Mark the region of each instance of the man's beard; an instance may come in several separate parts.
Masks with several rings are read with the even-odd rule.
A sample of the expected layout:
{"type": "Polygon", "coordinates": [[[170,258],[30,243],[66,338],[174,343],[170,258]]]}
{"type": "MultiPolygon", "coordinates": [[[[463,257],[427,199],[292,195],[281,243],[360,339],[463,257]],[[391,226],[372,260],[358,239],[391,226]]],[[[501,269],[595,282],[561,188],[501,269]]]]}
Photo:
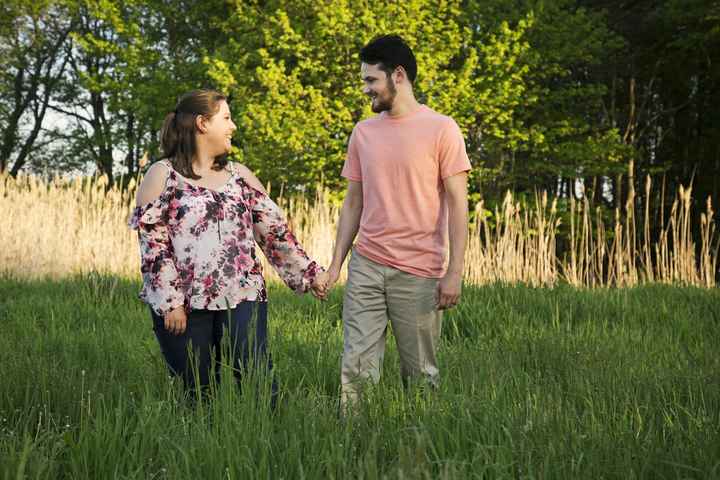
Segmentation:
{"type": "Polygon", "coordinates": [[[381,99],[378,95],[372,100],[371,108],[374,113],[380,113],[384,111],[388,111],[392,108],[397,92],[396,88],[393,83],[391,78],[388,75],[387,80],[387,89],[386,98],[381,99]]]}

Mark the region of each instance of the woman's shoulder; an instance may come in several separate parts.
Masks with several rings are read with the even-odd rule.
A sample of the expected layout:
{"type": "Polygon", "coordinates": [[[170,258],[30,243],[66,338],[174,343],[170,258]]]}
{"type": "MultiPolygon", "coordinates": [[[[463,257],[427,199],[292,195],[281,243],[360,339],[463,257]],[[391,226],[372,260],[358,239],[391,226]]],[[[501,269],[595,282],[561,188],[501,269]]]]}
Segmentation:
{"type": "Polygon", "coordinates": [[[249,168],[242,164],[238,162],[230,162],[229,165],[233,172],[238,176],[244,180],[250,187],[263,193],[266,193],[265,189],[262,184],[249,168]]]}
{"type": "Polygon", "coordinates": [[[173,170],[167,161],[162,160],[153,164],[145,175],[136,193],[136,205],[141,206],[152,202],[161,196],[166,187],[168,178],[173,170]]]}

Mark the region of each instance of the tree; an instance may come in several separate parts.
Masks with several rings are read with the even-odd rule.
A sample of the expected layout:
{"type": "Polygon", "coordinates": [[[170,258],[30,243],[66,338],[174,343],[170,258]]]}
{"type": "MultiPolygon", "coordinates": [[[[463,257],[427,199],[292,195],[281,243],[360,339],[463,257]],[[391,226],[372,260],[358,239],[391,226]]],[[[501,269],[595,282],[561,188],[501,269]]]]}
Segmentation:
{"type": "Polygon", "coordinates": [[[477,57],[468,40],[471,34],[460,26],[458,19],[462,14],[459,1],[438,2],[422,0],[373,3],[342,1],[328,3],[304,0],[295,2],[248,2],[241,4],[222,26],[230,41],[207,60],[212,78],[240,101],[233,106],[240,130],[241,147],[237,155],[267,181],[283,184],[293,189],[311,186],[320,179],[334,189],[342,184],[339,175],[344,158],[346,145],[354,123],[370,114],[369,103],[362,96],[357,53],[362,45],[380,33],[400,32],[413,47],[420,65],[416,88],[418,95],[430,105],[451,116],[459,99],[471,96],[471,77],[477,57]]]}
{"type": "MultiPolygon", "coordinates": [[[[498,84],[507,94],[493,92],[488,98],[511,98],[510,109],[501,103],[497,109],[500,113],[477,119],[475,125],[489,124],[481,132],[496,131],[490,140],[483,135],[483,160],[494,182],[482,182],[491,187],[486,194],[497,199],[508,188],[518,192],[540,188],[560,196],[573,194],[576,181],[589,180],[586,190],[596,193],[597,176],[620,169],[619,158],[627,151],[622,144],[619,133],[603,120],[602,107],[606,89],[602,76],[598,76],[607,61],[622,45],[621,39],[607,28],[605,15],[578,6],[575,0],[559,0],[552,2],[529,0],[500,1],[487,0],[482,2],[467,2],[465,20],[471,27],[476,43],[482,52],[479,64],[485,68],[504,58],[505,68],[500,70],[505,80],[498,84]],[[499,34],[508,35],[516,36],[515,41],[496,42],[499,34]],[[515,45],[515,51],[504,46],[515,45]]],[[[479,76],[493,78],[493,72],[480,70],[479,76]]],[[[484,116],[482,104],[474,108],[484,116]]]]}
{"type": "Polygon", "coordinates": [[[0,58],[6,67],[0,73],[0,129],[3,133],[0,139],[0,172],[8,172],[14,176],[25,166],[31,154],[39,148],[37,144],[52,96],[67,66],[67,58],[62,54],[74,25],[68,14],[67,3],[60,1],[50,1],[31,3],[14,0],[4,3],[0,10],[4,19],[0,28],[0,58]]]}
{"type": "Polygon", "coordinates": [[[77,26],[72,33],[73,44],[65,51],[70,67],[52,108],[70,120],[71,128],[53,132],[55,136],[63,140],[63,155],[82,159],[95,165],[100,174],[107,176],[111,186],[119,171],[131,178],[139,171],[141,158],[157,156],[157,134],[166,112],[170,111],[180,93],[203,85],[205,69],[202,59],[215,40],[217,32],[206,25],[209,17],[222,14],[216,2],[166,2],[154,0],[136,0],[117,3],[105,0],[86,0],[78,4],[74,12],[77,26]],[[185,11],[184,15],[178,16],[177,11],[185,11]]]}
{"type": "Polygon", "coordinates": [[[367,100],[362,98],[357,53],[363,44],[379,33],[400,32],[414,48],[420,66],[415,90],[422,101],[457,120],[465,134],[473,165],[472,190],[477,194],[484,188],[484,195],[498,196],[506,188],[530,189],[539,176],[552,188],[559,177],[573,178],[600,171],[615,162],[622,145],[616,131],[601,123],[598,113],[604,92],[602,83],[592,80],[593,68],[603,61],[603,49],[619,45],[605,26],[601,15],[573,8],[573,0],[563,0],[545,8],[538,1],[416,1],[367,4],[342,1],[328,3],[270,1],[241,3],[221,27],[230,40],[207,59],[212,78],[242,101],[233,107],[238,116],[242,142],[238,155],[265,179],[295,187],[307,186],[322,178],[332,188],[342,185],[339,174],[352,124],[370,114],[367,100]]]}

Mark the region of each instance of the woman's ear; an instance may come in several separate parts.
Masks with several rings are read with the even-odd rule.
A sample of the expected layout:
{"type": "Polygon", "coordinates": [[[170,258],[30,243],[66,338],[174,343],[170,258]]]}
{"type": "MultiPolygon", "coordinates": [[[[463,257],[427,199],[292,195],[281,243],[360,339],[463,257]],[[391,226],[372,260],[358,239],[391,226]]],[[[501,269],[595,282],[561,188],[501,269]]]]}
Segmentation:
{"type": "Polygon", "coordinates": [[[195,124],[196,128],[199,133],[205,133],[207,130],[207,119],[202,115],[197,115],[195,118],[195,124]]]}

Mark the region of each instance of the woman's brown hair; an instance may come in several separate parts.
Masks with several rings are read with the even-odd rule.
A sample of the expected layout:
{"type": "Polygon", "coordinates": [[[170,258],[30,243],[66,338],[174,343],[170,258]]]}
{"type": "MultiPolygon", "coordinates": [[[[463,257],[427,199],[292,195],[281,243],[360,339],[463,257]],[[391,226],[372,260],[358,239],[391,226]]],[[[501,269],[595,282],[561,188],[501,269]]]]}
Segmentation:
{"type": "MultiPolygon", "coordinates": [[[[166,115],[160,134],[160,142],[163,153],[162,159],[166,158],[170,159],[174,169],[184,176],[191,179],[199,179],[202,178],[194,173],[192,162],[197,150],[196,139],[196,116],[202,116],[209,118],[218,112],[222,101],[227,101],[227,97],[216,90],[201,89],[188,92],[180,97],[173,111],[166,115]]],[[[225,154],[216,157],[212,169],[221,170],[228,164],[227,155],[225,154]]]]}

